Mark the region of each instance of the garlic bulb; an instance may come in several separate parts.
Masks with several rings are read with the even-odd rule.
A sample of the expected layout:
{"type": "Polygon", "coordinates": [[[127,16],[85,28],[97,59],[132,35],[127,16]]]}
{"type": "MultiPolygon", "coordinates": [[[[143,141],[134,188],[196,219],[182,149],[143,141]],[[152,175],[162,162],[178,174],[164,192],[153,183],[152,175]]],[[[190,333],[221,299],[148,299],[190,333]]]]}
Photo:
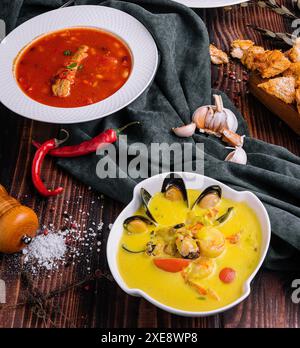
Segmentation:
{"type": "Polygon", "coordinates": [[[192,136],[195,132],[196,128],[196,124],[192,122],[192,123],[180,127],[172,128],[172,130],[177,136],[182,137],[188,137],[192,136]]]}
{"type": "Polygon", "coordinates": [[[221,95],[214,95],[215,105],[208,105],[197,108],[192,116],[192,120],[196,123],[197,127],[201,132],[212,133],[220,136],[220,131],[225,128],[233,132],[236,132],[238,126],[238,122],[234,113],[230,110],[223,107],[223,103],[221,95]]]}
{"type": "MultiPolygon", "coordinates": [[[[226,156],[225,161],[227,161],[235,163],[242,164],[246,165],[247,163],[247,155],[243,148],[241,147],[236,147],[235,149],[226,156]]],[[[232,149],[231,147],[230,149],[232,149]]]]}

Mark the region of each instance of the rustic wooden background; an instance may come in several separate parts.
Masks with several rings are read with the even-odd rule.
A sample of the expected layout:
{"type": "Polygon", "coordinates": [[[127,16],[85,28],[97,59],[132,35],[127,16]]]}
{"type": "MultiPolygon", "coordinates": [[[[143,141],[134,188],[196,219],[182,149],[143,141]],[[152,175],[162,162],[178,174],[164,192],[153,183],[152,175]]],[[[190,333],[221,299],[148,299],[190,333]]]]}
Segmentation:
{"type": "MultiPolygon", "coordinates": [[[[292,304],[290,297],[290,286],[292,275],[260,271],[253,284],[251,294],[247,300],[233,309],[221,315],[204,318],[183,318],[163,312],[142,299],[128,296],[110,279],[102,278],[90,281],[86,285],[71,289],[46,301],[46,312],[42,315],[29,304],[14,309],[15,304],[21,302],[26,290],[19,273],[13,270],[13,266],[19,258],[4,255],[0,255],[0,277],[7,282],[7,303],[13,307],[0,310],[0,327],[111,327],[161,327],[184,328],[219,327],[300,327],[300,306],[292,304]]],[[[30,178],[30,168],[33,155],[31,141],[33,137],[40,140],[49,138],[56,133],[57,127],[28,120],[17,116],[2,107],[0,135],[0,182],[7,187],[11,194],[37,211],[41,224],[48,224],[52,222],[59,227],[66,205],[66,201],[70,201],[68,209],[77,221],[81,220],[80,210],[90,211],[90,223],[102,219],[105,224],[102,235],[101,253],[97,253],[95,245],[89,256],[92,261],[92,272],[100,268],[104,273],[109,272],[106,260],[105,246],[109,230],[108,225],[115,219],[123,206],[106,197],[96,198],[100,195],[92,191],[56,167],[54,161],[47,159],[44,169],[46,181],[61,185],[66,188],[63,196],[48,201],[40,198],[33,189],[30,178]],[[80,205],[74,203],[79,195],[84,196],[80,205]]],[[[236,81],[244,76],[241,66],[235,61],[226,66],[212,69],[213,86],[224,91],[232,98],[247,120],[252,136],[287,148],[295,154],[300,156],[300,145],[298,137],[247,92],[247,83],[236,81]],[[234,80],[232,72],[236,74],[234,80]]],[[[230,42],[236,38],[249,38],[267,47],[273,47],[271,43],[245,25],[253,24],[276,31],[291,31],[290,21],[272,12],[252,6],[245,7],[235,6],[230,9],[218,9],[197,11],[206,23],[211,36],[211,41],[228,51],[230,42]]],[[[86,274],[86,266],[78,264],[61,270],[63,277],[54,275],[48,278],[41,275],[34,279],[34,285],[45,294],[62,286],[84,278],[86,274]]]]}

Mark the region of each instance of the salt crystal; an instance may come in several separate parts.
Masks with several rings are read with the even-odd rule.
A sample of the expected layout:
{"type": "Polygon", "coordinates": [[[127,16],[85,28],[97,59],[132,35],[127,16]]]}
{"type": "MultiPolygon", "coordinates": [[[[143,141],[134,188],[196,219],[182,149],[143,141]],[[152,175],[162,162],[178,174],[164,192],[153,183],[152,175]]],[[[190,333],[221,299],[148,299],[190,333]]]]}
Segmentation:
{"type": "Polygon", "coordinates": [[[64,256],[67,249],[65,242],[64,236],[60,234],[56,233],[52,233],[47,235],[40,235],[35,238],[32,242],[23,252],[24,253],[25,251],[26,257],[24,260],[25,263],[37,263],[48,270],[54,269],[57,265],[57,261],[62,260],[64,256]]]}

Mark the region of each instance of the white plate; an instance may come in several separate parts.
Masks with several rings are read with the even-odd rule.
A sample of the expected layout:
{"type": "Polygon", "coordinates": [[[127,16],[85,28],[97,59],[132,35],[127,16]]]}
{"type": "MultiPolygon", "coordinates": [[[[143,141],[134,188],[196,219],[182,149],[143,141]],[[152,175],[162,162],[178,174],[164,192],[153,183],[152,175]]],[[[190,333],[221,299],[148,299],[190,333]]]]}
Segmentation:
{"type": "Polygon", "coordinates": [[[0,44],[0,59],[1,63],[0,76],[0,101],[11,110],[26,117],[36,120],[53,123],[74,123],[88,121],[101,118],[117,111],[134,101],[147,87],[153,79],[158,65],[158,52],[154,39],[144,25],[130,15],[122,11],[102,6],[92,6],[84,5],[54,10],[33,18],[18,27],[7,36],[0,44]],[[129,46],[133,56],[133,69],[128,80],[116,93],[100,102],[87,106],[75,108],[61,108],[48,106],[34,101],[22,92],[13,75],[13,62],[20,50],[38,36],[67,27],[94,27],[109,31],[118,36],[129,46]]]}
{"type": "Polygon", "coordinates": [[[247,0],[173,0],[177,2],[185,5],[192,8],[212,8],[221,7],[238,4],[249,1],[247,0]]]}
{"type": "Polygon", "coordinates": [[[270,242],[271,230],[269,218],[266,210],[261,202],[252,192],[246,191],[236,191],[216,180],[199,174],[184,172],[186,173],[179,172],[178,174],[183,178],[188,189],[195,189],[202,190],[211,185],[219,185],[222,189],[222,195],[227,198],[240,202],[241,201],[245,202],[252,208],[259,220],[262,232],[262,242],[259,263],[244,285],[243,292],[241,296],[233,302],[223,307],[210,311],[197,312],[180,310],[166,305],[156,300],[145,292],[137,288],[129,288],[123,280],[118,268],[117,257],[120,242],[123,232],[123,222],[127,217],[132,216],[141,205],[140,189],[143,187],[152,195],[161,190],[162,182],[167,174],[160,174],[142,181],[135,187],[132,200],[120,214],[114,223],[110,232],[107,245],[107,256],[109,267],[114,278],[120,287],[127,293],[134,296],[139,296],[143,297],[150,302],[160,308],[174,314],[185,316],[196,317],[214,315],[229,309],[243,301],[250,293],[250,286],[251,282],[261,266],[265,258],[270,242]]]}

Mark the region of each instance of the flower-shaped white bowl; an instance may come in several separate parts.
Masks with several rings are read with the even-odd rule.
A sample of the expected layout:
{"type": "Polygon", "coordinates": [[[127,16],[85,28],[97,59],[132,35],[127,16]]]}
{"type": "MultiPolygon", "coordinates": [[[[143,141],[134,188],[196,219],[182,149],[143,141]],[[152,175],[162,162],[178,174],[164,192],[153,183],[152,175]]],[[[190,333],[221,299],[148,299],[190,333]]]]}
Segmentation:
{"type": "Polygon", "coordinates": [[[242,201],[245,202],[252,208],[260,222],[262,234],[262,243],[260,253],[260,258],[257,266],[251,275],[244,284],[243,292],[241,296],[233,302],[220,308],[214,310],[197,312],[180,310],[166,305],[156,300],[150,296],[144,291],[137,289],[129,288],[126,284],[121,275],[118,268],[117,257],[120,242],[123,232],[123,221],[128,217],[134,214],[141,204],[140,190],[143,186],[152,195],[161,190],[162,183],[165,177],[168,173],[161,174],[154,176],[142,181],[135,187],[132,200],[120,214],[113,225],[108,239],[107,248],[107,256],[109,267],[114,278],[120,287],[127,293],[134,296],[139,296],[143,297],[150,302],[160,308],[174,314],[185,316],[196,317],[212,315],[228,310],[241,302],[250,294],[250,286],[251,282],[261,266],[265,257],[269,246],[271,234],[271,230],[269,218],[266,210],[261,202],[252,192],[246,191],[236,191],[216,180],[196,173],[180,172],[176,172],[184,179],[187,189],[195,189],[202,190],[208,186],[218,184],[222,189],[224,195],[222,196],[238,202],[242,201]]]}

